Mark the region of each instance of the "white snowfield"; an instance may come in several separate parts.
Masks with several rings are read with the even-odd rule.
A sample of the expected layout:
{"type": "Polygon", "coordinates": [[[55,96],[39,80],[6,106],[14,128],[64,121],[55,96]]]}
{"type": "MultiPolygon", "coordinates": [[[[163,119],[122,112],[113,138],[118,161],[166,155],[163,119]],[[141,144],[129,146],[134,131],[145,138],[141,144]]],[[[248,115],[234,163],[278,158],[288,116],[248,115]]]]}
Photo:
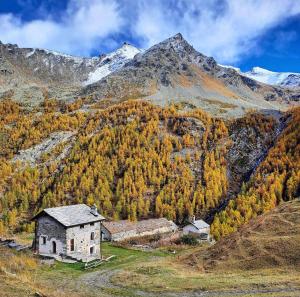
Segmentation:
{"type": "Polygon", "coordinates": [[[246,72],[242,72],[239,68],[231,66],[224,65],[218,64],[221,66],[226,68],[230,68],[235,70],[242,75],[266,84],[287,87],[300,87],[300,73],[284,72],[275,72],[259,67],[253,67],[252,70],[246,72]]]}
{"type": "Polygon", "coordinates": [[[252,70],[244,73],[247,77],[260,81],[260,82],[272,85],[289,86],[291,87],[300,86],[300,73],[280,72],[275,72],[271,71],[258,67],[254,67],[252,70]]]}
{"type": "Polygon", "coordinates": [[[84,82],[84,85],[88,85],[96,82],[100,80],[104,77],[117,70],[118,70],[125,65],[125,63],[129,61],[134,58],[135,55],[141,52],[142,51],[133,46],[126,43],[122,46],[122,47],[115,51],[111,53],[104,56],[101,61],[98,68],[94,71],[90,73],[89,74],[87,81],[84,82]]]}

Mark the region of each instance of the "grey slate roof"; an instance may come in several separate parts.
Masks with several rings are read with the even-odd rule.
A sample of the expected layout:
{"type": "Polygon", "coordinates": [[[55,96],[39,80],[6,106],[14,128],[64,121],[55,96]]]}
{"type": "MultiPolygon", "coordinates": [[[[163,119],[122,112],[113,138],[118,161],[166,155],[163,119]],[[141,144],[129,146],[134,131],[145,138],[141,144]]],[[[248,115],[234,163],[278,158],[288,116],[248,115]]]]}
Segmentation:
{"type": "Polygon", "coordinates": [[[47,208],[37,215],[34,219],[38,217],[43,214],[46,214],[53,218],[57,221],[61,223],[63,225],[67,227],[84,224],[88,223],[97,222],[105,219],[104,217],[99,214],[95,215],[91,213],[91,208],[88,206],[84,204],[78,204],[76,205],[64,206],[51,208],[47,208]]]}
{"type": "Polygon", "coordinates": [[[194,220],[196,221],[192,222],[192,226],[193,224],[198,230],[201,229],[205,228],[210,227],[209,224],[208,225],[205,221],[201,220],[194,220]]]}

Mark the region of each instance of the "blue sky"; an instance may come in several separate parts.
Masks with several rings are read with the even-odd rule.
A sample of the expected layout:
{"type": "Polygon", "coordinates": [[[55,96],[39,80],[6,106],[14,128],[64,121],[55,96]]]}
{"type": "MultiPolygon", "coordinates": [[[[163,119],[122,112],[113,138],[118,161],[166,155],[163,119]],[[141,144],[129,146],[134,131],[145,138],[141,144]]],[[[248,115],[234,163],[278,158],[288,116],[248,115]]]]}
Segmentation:
{"type": "Polygon", "coordinates": [[[300,72],[300,1],[295,0],[123,0],[0,0],[0,40],[5,43],[15,43],[23,47],[40,47],[75,55],[86,56],[96,55],[110,51],[120,46],[125,40],[140,48],[146,48],[179,32],[199,51],[216,59],[219,63],[237,66],[245,71],[257,66],[276,71],[287,71],[300,72]]]}

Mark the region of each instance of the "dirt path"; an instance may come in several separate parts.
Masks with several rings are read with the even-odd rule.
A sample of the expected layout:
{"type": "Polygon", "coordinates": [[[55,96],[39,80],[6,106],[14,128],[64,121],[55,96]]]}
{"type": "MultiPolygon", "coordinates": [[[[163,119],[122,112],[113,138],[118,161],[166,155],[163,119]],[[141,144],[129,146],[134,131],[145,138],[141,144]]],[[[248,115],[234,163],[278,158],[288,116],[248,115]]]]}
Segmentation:
{"type": "Polygon", "coordinates": [[[111,277],[120,271],[118,270],[100,270],[102,271],[97,271],[88,273],[78,279],[79,281],[85,285],[87,285],[98,289],[105,288],[119,288],[119,286],[115,285],[111,282],[111,277]]]}

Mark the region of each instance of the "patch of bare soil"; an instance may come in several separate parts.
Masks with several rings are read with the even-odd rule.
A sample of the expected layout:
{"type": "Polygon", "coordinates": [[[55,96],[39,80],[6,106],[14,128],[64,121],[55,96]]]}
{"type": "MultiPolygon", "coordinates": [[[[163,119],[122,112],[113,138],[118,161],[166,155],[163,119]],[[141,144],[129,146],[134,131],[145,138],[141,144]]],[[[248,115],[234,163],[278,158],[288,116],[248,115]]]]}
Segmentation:
{"type": "Polygon", "coordinates": [[[118,270],[99,270],[101,271],[96,271],[88,273],[85,274],[78,279],[78,282],[85,285],[91,286],[91,287],[99,289],[104,288],[116,288],[119,286],[114,285],[111,280],[112,277],[120,271],[118,270]]]}

